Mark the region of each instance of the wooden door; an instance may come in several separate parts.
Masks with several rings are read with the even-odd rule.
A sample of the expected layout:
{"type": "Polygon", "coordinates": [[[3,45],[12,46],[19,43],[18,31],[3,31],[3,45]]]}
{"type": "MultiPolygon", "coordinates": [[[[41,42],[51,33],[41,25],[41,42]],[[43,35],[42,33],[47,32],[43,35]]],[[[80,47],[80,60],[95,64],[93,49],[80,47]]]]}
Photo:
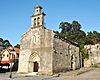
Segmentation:
{"type": "Polygon", "coordinates": [[[34,62],[34,67],[33,71],[36,72],[38,72],[38,68],[39,68],[38,66],[38,62],[34,62]]]}

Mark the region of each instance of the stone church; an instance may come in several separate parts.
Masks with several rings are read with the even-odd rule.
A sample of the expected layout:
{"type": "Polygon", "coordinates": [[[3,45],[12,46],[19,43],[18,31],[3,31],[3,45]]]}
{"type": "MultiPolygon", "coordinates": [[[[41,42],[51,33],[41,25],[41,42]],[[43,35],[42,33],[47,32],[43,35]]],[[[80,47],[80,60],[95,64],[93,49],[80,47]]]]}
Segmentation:
{"type": "Polygon", "coordinates": [[[52,75],[52,74],[60,72],[64,72],[72,69],[73,70],[80,68],[80,61],[79,56],[80,56],[79,52],[79,48],[77,44],[68,40],[60,39],[58,35],[52,30],[46,29],[44,26],[44,19],[45,13],[42,12],[42,7],[38,5],[33,9],[35,9],[35,13],[31,16],[31,20],[32,22],[31,26],[28,31],[23,34],[21,38],[20,47],[19,65],[18,72],[21,73],[26,73],[37,72],[39,74],[52,75]]]}

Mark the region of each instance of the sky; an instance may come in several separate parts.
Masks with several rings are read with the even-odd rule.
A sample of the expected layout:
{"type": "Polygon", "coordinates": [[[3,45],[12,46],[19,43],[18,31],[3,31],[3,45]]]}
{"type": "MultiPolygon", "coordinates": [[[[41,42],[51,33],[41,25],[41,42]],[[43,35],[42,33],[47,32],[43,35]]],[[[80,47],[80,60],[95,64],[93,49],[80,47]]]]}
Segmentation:
{"type": "Polygon", "coordinates": [[[34,14],[34,6],[38,5],[37,4],[43,7],[43,12],[46,14],[45,19],[45,25],[48,29],[57,30],[59,31],[59,26],[60,22],[64,21],[66,22],[70,22],[70,23],[74,20],[78,21],[81,25],[83,31],[84,30],[86,32],[92,31],[94,30],[100,32],[100,0],[0,0],[0,38],[7,39],[9,40],[12,45],[16,45],[16,44],[20,43],[21,37],[23,33],[24,33],[30,28],[31,24],[31,15],[34,14]]]}

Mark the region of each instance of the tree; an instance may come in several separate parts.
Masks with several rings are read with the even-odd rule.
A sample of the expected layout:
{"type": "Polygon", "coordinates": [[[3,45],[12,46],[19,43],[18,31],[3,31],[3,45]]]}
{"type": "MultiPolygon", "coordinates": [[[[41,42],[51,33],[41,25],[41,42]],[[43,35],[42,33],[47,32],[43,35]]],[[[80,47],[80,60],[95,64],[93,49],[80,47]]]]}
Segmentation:
{"type": "Polygon", "coordinates": [[[3,42],[3,40],[4,39],[0,38],[0,42],[3,42]]]}
{"type": "Polygon", "coordinates": [[[84,45],[88,45],[93,44],[93,45],[99,43],[100,45],[100,33],[96,31],[90,32],[92,31],[88,32],[87,31],[87,36],[86,33],[82,30],[81,29],[81,24],[77,21],[73,20],[75,21],[72,21],[72,23],[66,22],[61,22],[59,26],[60,30],[61,28],[61,33],[60,31],[59,36],[64,38],[65,40],[66,38],[71,41],[76,42],[80,45],[80,50],[84,59],[89,57],[88,56],[88,55],[85,49],[84,50],[84,45]]]}
{"type": "Polygon", "coordinates": [[[71,25],[72,26],[72,30],[75,31],[77,31],[81,29],[81,26],[79,22],[74,20],[71,25]]]}
{"type": "Polygon", "coordinates": [[[20,44],[18,44],[13,47],[15,47],[20,49],[20,44]]]}
{"type": "Polygon", "coordinates": [[[86,44],[89,45],[90,44],[94,44],[92,45],[99,43],[100,41],[100,33],[96,31],[90,32],[92,31],[88,32],[87,33],[86,40],[86,44]]]}
{"type": "Polygon", "coordinates": [[[81,30],[81,26],[79,22],[74,20],[72,23],[66,22],[61,22],[59,26],[59,27],[61,30],[60,34],[65,38],[66,38],[71,41],[78,43],[80,46],[80,50],[84,59],[86,57],[87,59],[87,55],[84,51],[86,50],[84,50],[84,46],[86,42],[86,33],[85,32],[81,30]]]}
{"type": "Polygon", "coordinates": [[[79,22],[74,20],[72,23],[66,22],[61,22],[59,26],[59,27],[61,30],[60,35],[61,33],[63,37],[75,42],[80,43],[78,44],[85,43],[86,39],[85,41],[86,37],[86,33],[85,32],[81,30],[81,26],[79,22]]]}
{"type": "Polygon", "coordinates": [[[4,39],[0,38],[0,53],[2,51],[3,47],[3,40],[4,39]]]}
{"type": "Polygon", "coordinates": [[[3,47],[6,48],[10,46],[12,46],[8,40],[4,40],[3,43],[3,47]]]}
{"type": "Polygon", "coordinates": [[[71,24],[67,22],[61,22],[59,26],[59,29],[63,29],[61,31],[61,33],[65,33],[67,31],[71,30],[71,24]]]}
{"type": "Polygon", "coordinates": [[[61,33],[62,31],[63,33],[67,31],[77,31],[81,29],[81,26],[79,22],[74,20],[72,23],[66,22],[61,22],[59,26],[60,29],[62,29],[61,33]]]}

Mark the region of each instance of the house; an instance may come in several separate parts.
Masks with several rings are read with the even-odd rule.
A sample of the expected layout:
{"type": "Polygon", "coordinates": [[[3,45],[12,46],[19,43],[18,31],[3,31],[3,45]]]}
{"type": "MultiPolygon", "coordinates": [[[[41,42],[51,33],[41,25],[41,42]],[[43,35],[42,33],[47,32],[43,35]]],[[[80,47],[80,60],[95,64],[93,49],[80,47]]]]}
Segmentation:
{"type": "Polygon", "coordinates": [[[34,14],[31,16],[32,24],[29,30],[23,34],[21,38],[20,47],[19,62],[18,73],[28,73],[37,72],[35,73],[40,74],[51,75],[55,73],[63,72],[71,70],[74,70],[80,68],[80,62],[79,55],[80,57],[79,47],[77,43],[72,42],[68,40],[63,39],[58,36],[57,35],[54,31],[49,29],[45,29],[44,24],[44,19],[45,13],[42,12],[42,7],[38,5],[36,6],[35,7],[35,14],[34,14]]]}
{"type": "Polygon", "coordinates": [[[14,48],[11,46],[7,48],[3,50],[2,49],[1,56],[1,62],[0,63],[3,65],[10,65],[10,64],[13,60],[17,60],[18,59],[19,51],[18,53],[19,49],[15,48],[14,48]]]}
{"type": "Polygon", "coordinates": [[[8,50],[4,50],[3,49],[2,54],[1,64],[10,64],[10,63],[12,59],[10,55],[10,52],[8,50]]]}
{"type": "Polygon", "coordinates": [[[19,59],[19,53],[20,49],[15,47],[14,46],[14,50],[16,53],[16,59],[19,59]]]}

